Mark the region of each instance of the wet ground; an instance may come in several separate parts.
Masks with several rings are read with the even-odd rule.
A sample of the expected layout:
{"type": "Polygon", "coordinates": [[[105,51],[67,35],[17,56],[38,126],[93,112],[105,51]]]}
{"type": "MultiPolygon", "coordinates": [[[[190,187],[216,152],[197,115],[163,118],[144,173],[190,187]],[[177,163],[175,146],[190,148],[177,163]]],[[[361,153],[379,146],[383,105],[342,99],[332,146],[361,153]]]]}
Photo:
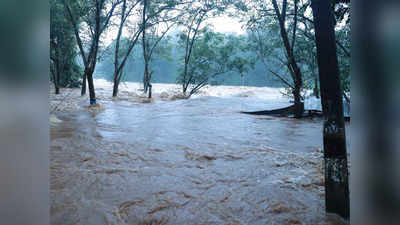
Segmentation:
{"type": "Polygon", "coordinates": [[[233,224],[340,224],[339,219],[325,216],[321,145],[322,147],[321,120],[300,120],[240,114],[239,111],[268,109],[289,105],[285,99],[269,101],[258,98],[200,96],[189,100],[166,101],[144,104],[128,101],[103,101],[101,110],[79,110],[71,112],[56,112],[59,122],[51,124],[51,224],[80,224],[84,225],[121,224],[167,224],[172,225],[233,224]]]}

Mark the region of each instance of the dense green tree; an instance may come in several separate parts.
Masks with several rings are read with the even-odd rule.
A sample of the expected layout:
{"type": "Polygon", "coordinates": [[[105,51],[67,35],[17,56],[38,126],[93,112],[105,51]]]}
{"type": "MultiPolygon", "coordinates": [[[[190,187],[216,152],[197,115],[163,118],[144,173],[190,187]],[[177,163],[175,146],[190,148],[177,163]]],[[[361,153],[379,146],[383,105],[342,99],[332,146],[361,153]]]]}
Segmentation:
{"type": "MultiPolygon", "coordinates": [[[[193,45],[190,62],[185,66],[184,64],[181,68],[181,72],[177,82],[181,84],[190,92],[187,94],[188,98],[210,82],[215,81],[216,77],[234,71],[242,75],[247,72],[252,64],[247,58],[241,57],[239,53],[240,49],[240,40],[236,37],[232,35],[225,35],[206,30],[204,30],[193,45]]],[[[181,33],[180,38],[180,43],[183,48],[186,44],[187,37],[185,33],[181,33]]]]}
{"type": "MultiPolygon", "coordinates": [[[[272,26],[279,27],[278,32],[281,39],[281,46],[283,50],[280,54],[278,58],[286,68],[285,72],[287,71],[290,76],[290,81],[284,78],[287,75],[283,75],[278,71],[272,71],[270,68],[269,71],[281,80],[286,85],[290,88],[294,101],[294,114],[298,119],[302,116],[304,109],[304,105],[302,102],[302,98],[301,91],[303,87],[303,76],[302,67],[300,64],[298,54],[296,54],[297,46],[299,19],[299,15],[303,14],[307,8],[307,4],[302,1],[295,0],[293,1],[282,0],[280,5],[276,0],[267,1],[260,0],[256,1],[244,1],[250,5],[247,7],[241,5],[240,9],[242,10],[247,18],[249,27],[254,30],[254,27],[259,30],[267,30],[272,26]]],[[[265,47],[259,46],[262,50],[267,48],[265,47]]],[[[266,34],[263,32],[258,32],[258,34],[266,34]]],[[[263,46],[266,46],[267,43],[262,43],[263,46]]]]}
{"type": "MultiPolygon", "coordinates": [[[[288,1],[265,0],[253,1],[243,0],[239,4],[235,4],[243,16],[243,20],[247,22],[247,27],[249,32],[250,46],[263,64],[268,72],[267,74],[274,76],[286,86],[289,94],[293,96],[295,104],[300,105],[295,111],[298,118],[301,114],[301,101],[304,97],[304,89],[313,89],[316,96],[319,96],[316,56],[316,50],[312,15],[310,14],[311,10],[311,2],[294,0],[288,1]],[[277,40],[277,34],[281,36],[277,40]]],[[[349,1],[343,0],[338,1],[332,2],[331,7],[332,12],[336,15],[335,23],[337,51],[339,58],[339,67],[341,74],[341,84],[344,91],[344,97],[349,101],[349,95],[350,81],[350,50],[349,1]]]]}
{"type": "Polygon", "coordinates": [[[77,54],[76,49],[76,43],[74,39],[74,32],[72,27],[65,15],[63,5],[57,0],[51,0],[50,3],[50,67],[51,75],[50,79],[53,81],[55,88],[55,93],[58,94],[60,87],[75,87],[79,86],[79,82],[81,70],[75,58],[77,54]]]}
{"type": "Polygon", "coordinates": [[[285,58],[285,54],[282,48],[282,41],[279,35],[279,26],[273,18],[265,18],[264,22],[259,21],[255,23],[248,27],[248,31],[249,35],[248,39],[249,41],[248,45],[250,50],[256,54],[258,60],[262,63],[266,76],[274,76],[281,82],[289,89],[294,89],[293,81],[291,79],[290,73],[286,66],[287,62],[285,58]]]}
{"type": "Polygon", "coordinates": [[[179,81],[182,85],[182,90],[184,95],[186,95],[188,87],[192,82],[192,77],[190,71],[194,69],[189,67],[192,65],[190,63],[192,55],[194,45],[197,40],[202,32],[203,25],[207,20],[212,17],[222,13],[226,9],[228,2],[223,0],[202,0],[196,1],[187,5],[185,9],[186,11],[185,15],[181,17],[181,20],[179,24],[183,27],[183,31],[181,34],[180,38],[184,51],[184,59],[183,70],[182,74],[179,79],[179,81]]]}
{"type": "MultiPolygon", "coordinates": [[[[236,70],[232,71],[225,75],[216,77],[212,80],[212,84],[227,85],[263,86],[282,87],[282,82],[269,72],[266,68],[276,71],[285,70],[286,68],[282,66],[279,60],[272,55],[265,60],[267,67],[258,59],[254,64],[255,58],[257,58],[256,51],[249,47],[252,42],[246,35],[235,36],[238,42],[240,47],[237,51],[238,56],[248,59],[248,61],[253,63],[255,67],[249,67],[249,71],[241,76],[240,72],[236,70]]],[[[158,44],[154,50],[150,62],[150,67],[152,72],[152,82],[165,83],[176,83],[179,73],[179,68],[182,68],[182,58],[184,54],[184,50],[178,42],[179,36],[175,30],[166,35],[158,44]]],[[[143,81],[144,62],[142,48],[140,39],[133,49],[125,64],[123,76],[121,76],[121,81],[139,82],[143,81]]],[[[106,51],[99,64],[96,70],[96,76],[113,82],[114,64],[115,40],[110,45],[106,47],[106,51]]],[[[120,47],[120,56],[124,55],[129,46],[129,38],[122,37],[120,47]]],[[[149,31],[147,36],[151,44],[159,39],[158,35],[153,36],[153,32],[149,31]]],[[[290,79],[290,75],[286,74],[288,79],[290,79]]],[[[275,35],[277,38],[279,41],[279,36],[275,35]]],[[[285,58],[282,54],[280,57],[285,58]]],[[[223,34],[227,36],[230,34],[223,34]]]]}

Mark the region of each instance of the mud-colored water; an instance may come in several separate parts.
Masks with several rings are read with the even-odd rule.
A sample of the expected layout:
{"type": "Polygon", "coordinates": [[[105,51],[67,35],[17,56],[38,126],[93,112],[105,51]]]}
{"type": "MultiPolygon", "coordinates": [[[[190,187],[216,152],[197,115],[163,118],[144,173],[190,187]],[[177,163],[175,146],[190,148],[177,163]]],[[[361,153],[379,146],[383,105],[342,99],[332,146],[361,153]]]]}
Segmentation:
{"type": "Polygon", "coordinates": [[[286,99],[270,101],[253,97],[216,97],[204,96],[187,100],[163,101],[150,104],[140,104],[129,101],[103,101],[103,110],[96,111],[80,110],[73,112],[57,112],[57,118],[63,121],[51,125],[51,224],[117,225],[167,224],[171,225],[230,224],[341,224],[339,219],[325,216],[321,145],[322,146],[321,121],[287,119],[264,116],[254,116],[237,113],[242,110],[255,110],[280,107],[288,104],[286,99]]]}

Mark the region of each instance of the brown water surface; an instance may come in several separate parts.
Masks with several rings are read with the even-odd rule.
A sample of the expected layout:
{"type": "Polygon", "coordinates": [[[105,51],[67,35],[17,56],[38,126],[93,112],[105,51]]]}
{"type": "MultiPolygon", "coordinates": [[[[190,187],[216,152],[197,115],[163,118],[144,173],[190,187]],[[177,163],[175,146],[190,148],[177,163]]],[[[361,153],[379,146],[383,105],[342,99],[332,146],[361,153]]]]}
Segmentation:
{"type": "Polygon", "coordinates": [[[159,102],[152,104],[140,104],[122,101],[109,101],[104,104],[105,110],[94,112],[83,110],[76,112],[58,113],[57,117],[65,122],[51,126],[51,224],[73,225],[132,224],[136,225],[149,224],[189,225],[202,224],[230,225],[239,224],[341,224],[337,218],[325,216],[322,165],[322,153],[318,150],[322,145],[321,120],[300,120],[238,114],[242,110],[254,110],[284,106],[284,102],[267,102],[257,99],[200,97],[188,100],[159,102]]]}

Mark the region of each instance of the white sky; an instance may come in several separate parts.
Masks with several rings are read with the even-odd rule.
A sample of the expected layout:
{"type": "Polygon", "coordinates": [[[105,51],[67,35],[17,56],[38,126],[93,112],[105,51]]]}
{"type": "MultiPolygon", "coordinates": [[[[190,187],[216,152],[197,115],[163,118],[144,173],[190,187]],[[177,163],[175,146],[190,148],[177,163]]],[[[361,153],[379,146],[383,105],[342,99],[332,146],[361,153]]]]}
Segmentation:
{"type": "Polygon", "coordinates": [[[209,23],[213,25],[215,31],[223,33],[231,33],[244,34],[245,32],[246,31],[242,29],[243,23],[240,23],[238,19],[235,19],[225,15],[215,18],[209,20],[209,23]]]}

